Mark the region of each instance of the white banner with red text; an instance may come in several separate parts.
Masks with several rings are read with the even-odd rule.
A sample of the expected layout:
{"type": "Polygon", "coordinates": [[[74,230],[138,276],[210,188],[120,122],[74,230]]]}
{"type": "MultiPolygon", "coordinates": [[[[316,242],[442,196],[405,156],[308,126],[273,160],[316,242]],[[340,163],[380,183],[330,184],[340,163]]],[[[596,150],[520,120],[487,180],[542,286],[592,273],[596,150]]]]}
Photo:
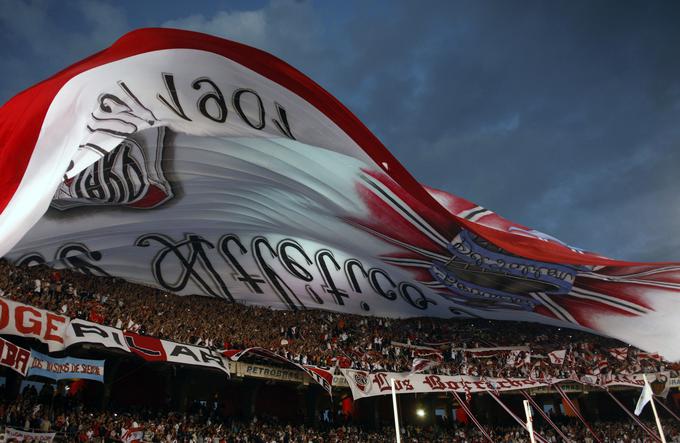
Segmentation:
{"type": "Polygon", "coordinates": [[[69,322],[69,318],[52,312],[27,305],[4,298],[0,298],[0,334],[12,335],[38,339],[40,341],[48,345],[50,352],[58,351],[64,349],[64,339],[66,328],[69,322]]]}
{"type": "Polygon", "coordinates": [[[27,372],[31,358],[31,351],[17,346],[10,342],[1,338],[0,339],[0,365],[3,366],[8,367],[25,376],[27,372]]]}
{"type": "MultiPolygon", "coordinates": [[[[615,386],[624,386],[641,388],[644,384],[641,374],[626,376],[610,377],[606,379],[588,376],[582,380],[560,379],[556,378],[546,379],[516,378],[492,378],[458,375],[454,376],[381,372],[370,373],[365,371],[348,369],[340,369],[348,383],[355,400],[368,397],[392,394],[390,380],[394,378],[396,394],[428,393],[453,391],[461,393],[476,393],[490,391],[503,392],[524,389],[530,389],[549,386],[566,381],[598,386],[604,388],[615,386]]],[[[658,395],[664,395],[670,386],[670,380],[669,373],[647,374],[650,384],[653,379],[658,385],[654,392],[658,395]]]]}
{"type": "Polygon", "coordinates": [[[41,442],[45,442],[50,443],[54,440],[56,433],[44,433],[30,432],[17,429],[9,427],[6,427],[4,433],[5,441],[20,441],[41,442]]]}

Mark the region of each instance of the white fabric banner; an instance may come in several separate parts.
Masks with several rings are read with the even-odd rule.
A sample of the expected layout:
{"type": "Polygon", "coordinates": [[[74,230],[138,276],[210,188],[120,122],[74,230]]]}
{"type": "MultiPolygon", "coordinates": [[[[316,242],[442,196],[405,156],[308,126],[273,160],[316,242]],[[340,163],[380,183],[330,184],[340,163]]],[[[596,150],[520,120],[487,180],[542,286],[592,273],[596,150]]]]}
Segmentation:
{"type": "Polygon", "coordinates": [[[0,169],[0,254],[20,263],[42,263],[73,268],[89,274],[118,277],[182,295],[196,294],[289,310],[316,308],[345,313],[397,317],[483,318],[538,322],[603,333],[673,360],[680,359],[679,333],[680,301],[677,296],[680,264],[652,264],[620,262],[570,246],[549,235],[511,221],[462,198],[421,185],[352,113],[313,81],[280,60],[255,49],[206,35],[177,30],[145,29],[126,35],[110,47],[19,94],[0,109],[0,146],[4,149],[0,169]]]}
{"type": "MultiPolygon", "coordinates": [[[[580,381],[571,379],[489,378],[470,376],[454,376],[381,372],[369,373],[365,371],[349,369],[341,369],[342,374],[346,378],[354,399],[391,394],[390,379],[395,379],[395,390],[397,394],[412,393],[426,393],[455,391],[461,393],[474,393],[495,390],[499,392],[544,387],[559,383],[566,382],[596,385],[603,387],[616,386],[626,386],[642,388],[644,384],[642,375],[615,377],[605,380],[587,376],[580,381]]],[[[669,373],[648,374],[650,380],[654,379],[658,386],[654,390],[654,383],[650,383],[656,395],[663,395],[663,390],[670,386],[669,373]]]]}
{"type": "Polygon", "coordinates": [[[72,319],[69,323],[66,332],[64,343],[66,347],[73,345],[86,343],[97,344],[110,348],[116,348],[127,352],[131,352],[126,342],[122,331],[118,329],[84,320],[78,319],[72,319]]]}
{"type": "Polygon", "coordinates": [[[13,301],[5,298],[0,298],[0,334],[5,334],[38,339],[42,342],[47,344],[51,352],[62,350],[65,348],[64,340],[65,331],[69,321],[68,317],[13,301]]]}
{"type": "Polygon", "coordinates": [[[41,433],[24,431],[9,427],[5,427],[5,441],[12,439],[19,441],[44,442],[51,443],[54,439],[56,433],[41,433]]]}
{"type": "Polygon", "coordinates": [[[229,367],[227,359],[218,352],[207,348],[161,340],[161,343],[166,355],[166,361],[176,363],[198,366],[202,366],[217,369],[229,374],[229,367]]]}

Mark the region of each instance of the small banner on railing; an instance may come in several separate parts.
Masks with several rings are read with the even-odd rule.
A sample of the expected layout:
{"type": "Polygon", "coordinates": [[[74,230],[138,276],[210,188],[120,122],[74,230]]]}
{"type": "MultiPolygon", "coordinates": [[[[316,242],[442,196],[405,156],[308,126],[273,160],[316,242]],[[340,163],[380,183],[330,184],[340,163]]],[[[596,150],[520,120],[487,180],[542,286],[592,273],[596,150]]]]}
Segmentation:
{"type": "Polygon", "coordinates": [[[56,433],[44,433],[30,432],[7,427],[4,434],[5,436],[5,441],[15,441],[46,442],[50,443],[54,440],[56,433]]]}
{"type": "Polygon", "coordinates": [[[105,360],[96,360],[73,358],[72,357],[58,358],[51,357],[32,350],[32,361],[28,372],[28,376],[42,376],[56,380],[67,379],[86,379],[95,381],[104,382],[104,370],[105,360]]]}
{"type": "Polygon", "coordinates": [[[7,340],[0,338],[0,365],[8,367],[25,376],[27,372],[31,355],[30,351],[15,345],[7,340]]]}

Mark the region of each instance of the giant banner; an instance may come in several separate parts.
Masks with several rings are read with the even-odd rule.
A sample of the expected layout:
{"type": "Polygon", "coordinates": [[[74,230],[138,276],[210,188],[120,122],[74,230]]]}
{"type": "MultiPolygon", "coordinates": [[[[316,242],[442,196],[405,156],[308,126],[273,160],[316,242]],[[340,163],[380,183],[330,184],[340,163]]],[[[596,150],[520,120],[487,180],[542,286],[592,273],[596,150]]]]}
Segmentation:
{"type": "MultiPolygon", "coordinates": [[[[259,50],[207,35],[177,30],[145,29],[128,34],[104,50],[12,98],[0,111],[0,253],[19,263],[43,263],[74,268],[88,274],[120,277],[180,294],[198,294],[283,309],[317,308],[356,314],[395,316],[478,317],[539,322],[597,331],[674,360],[679,359],[680,265],[620,262],[567,245],[554,237],[505,219],[484,207],[418,183],[367,128],[328,92],[284,62],[259,50]]],[[[37,313],[24,312],[16,324],[51,344],[61,325],[59,318],[37,320],[37,313]]]]}

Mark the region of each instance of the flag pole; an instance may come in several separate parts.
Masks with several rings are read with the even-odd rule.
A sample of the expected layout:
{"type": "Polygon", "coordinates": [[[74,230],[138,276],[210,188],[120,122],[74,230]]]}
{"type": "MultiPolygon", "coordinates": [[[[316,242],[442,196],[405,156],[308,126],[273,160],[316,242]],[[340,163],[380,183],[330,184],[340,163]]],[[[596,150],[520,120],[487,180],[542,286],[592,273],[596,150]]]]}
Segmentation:
{"type": "Polygon", "coordinates": [[[530,441],[531,443],[535,443],[535,439],[533,427],[533,422],[532,415],[529,403],[529,401],[525,399],[523,402],[527,423],[526,421],[528,431],[530,436],[530,441]]]}
{"type": "MultiPolygon", "coordinates": [[[[651,402],[653,413],[655,418],[658,430],[662,443],[666,443],[666,441],[660,421],[655,405],[655,403],[653,397],[651,402]]],[[[645,382],[645,384],[648,384],[647,377],[646,379],[646,374],[643,374],[643,378],[645,382]]]]}
{"type": "Polygon", "coordinates": [[[400,431],[398,415],[397,400],[396,396],[395,383],[395,379],[391,377],[390,381],[392,396],[393,407],[394,415],[395,426],[396,438],[396,443],[401,443],[400,435],[400,431]]]}

